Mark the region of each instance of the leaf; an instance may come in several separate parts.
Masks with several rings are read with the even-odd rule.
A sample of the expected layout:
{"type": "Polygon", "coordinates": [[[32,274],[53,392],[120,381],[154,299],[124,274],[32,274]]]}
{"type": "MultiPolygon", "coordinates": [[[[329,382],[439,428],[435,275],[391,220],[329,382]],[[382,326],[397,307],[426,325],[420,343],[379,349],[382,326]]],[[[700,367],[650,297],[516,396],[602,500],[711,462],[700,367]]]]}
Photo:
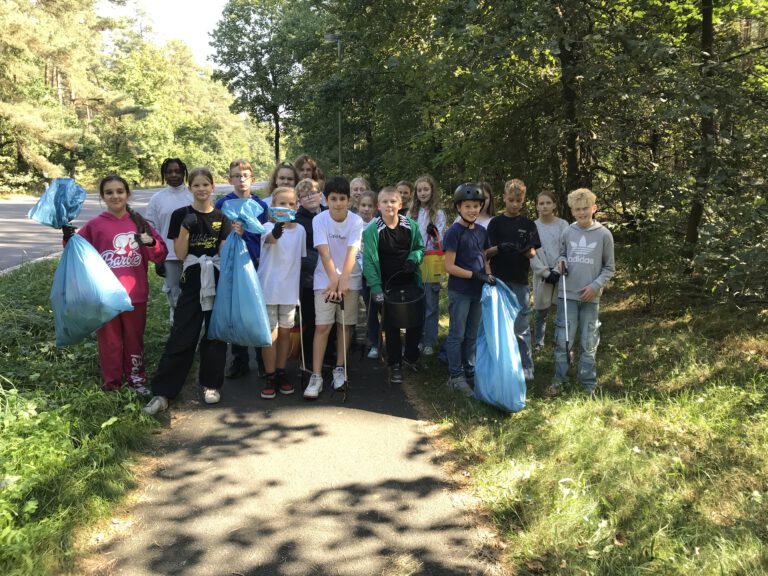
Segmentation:
{"type": "Polygon", "coordinates": [[[114,416],[113,416],[101,424],[101,428],[103,429],[114,424],[114,423],[118,421],[118,417],[114,416]]]}

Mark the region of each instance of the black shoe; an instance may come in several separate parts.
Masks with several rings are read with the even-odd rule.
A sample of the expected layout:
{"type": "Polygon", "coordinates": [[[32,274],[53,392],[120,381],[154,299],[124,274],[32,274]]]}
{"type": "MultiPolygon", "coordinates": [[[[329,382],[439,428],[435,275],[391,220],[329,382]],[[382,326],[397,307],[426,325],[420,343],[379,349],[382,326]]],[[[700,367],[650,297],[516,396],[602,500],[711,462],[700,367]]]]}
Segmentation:
{"type": "Polygon", "coordinates": [[[402,384],[403,380],[402,371],[400,365],[393,365],[395,366],[390,366],[389,371],[389,379],[391,384],[402,384]]]}
{"type": "Polygon", "coordinates": [[[248,373],[250,369],[247,363],[234,360],[228,369],[225,375],[227,379],[236,379],[240,378],[248,373]]]}

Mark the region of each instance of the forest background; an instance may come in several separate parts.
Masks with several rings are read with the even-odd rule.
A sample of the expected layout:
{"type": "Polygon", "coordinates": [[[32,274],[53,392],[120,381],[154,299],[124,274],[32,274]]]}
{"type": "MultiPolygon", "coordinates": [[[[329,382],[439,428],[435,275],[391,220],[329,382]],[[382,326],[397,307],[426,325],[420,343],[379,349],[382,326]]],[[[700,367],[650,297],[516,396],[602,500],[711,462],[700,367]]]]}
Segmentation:
{"type": "Polygon", "coordinates": [[[0,9],[0,192],[40,190],[43,178],[70,174],[88,185],[114,169],[135,183],[157,182],[159,162],[167,156],[181,156],[189,166],[206,164],[222,175],[230,158],[248,156],[264,178],[275,161],[306,152],[317,158],[328,175],[337,172],[368,177],[373,187],[432,172],[447,195],[459,181],[487,179],[498,193],[505,178],[522,177],[532,195],[548,186],[562,198],[577,186],[593,187],[599,198],[600,218],[611,226],[630,268],[626,270],[651,305],[663,294],[693,293],[740,301],[765,299],[768,259],[765,240],[768,143],[768,2],[764,0],[597,0],[499,1],[431,0],[366,2],[358,0],[229,0],[211,37],[214,70],[199,66],[186,45],[174,40],[161,47],[150,43],[135,19],[97,16],[95,0],[9,0],[0,9]]]}

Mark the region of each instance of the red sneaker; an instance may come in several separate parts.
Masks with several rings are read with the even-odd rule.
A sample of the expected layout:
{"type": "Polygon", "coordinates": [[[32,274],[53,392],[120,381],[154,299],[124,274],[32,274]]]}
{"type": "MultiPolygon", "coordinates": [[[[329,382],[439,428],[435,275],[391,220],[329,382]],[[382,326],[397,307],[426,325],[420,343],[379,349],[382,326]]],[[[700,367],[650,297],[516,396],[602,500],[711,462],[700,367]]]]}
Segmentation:
{"type": "Polygon", "coordinates": [[[289,395],[294,393],[295,389],[293,384],[289,380],[285,372],[281,372],[277,374],[277,379],[279,383],[279,390],[281,394],[285,395],[289,395]]]}
{"type": "Polygon", "coordinates": [[[265,384],[261,392],[261,398],[266,399],[274,399],[276,396],[275,375],[271,374],[266,377],[265,384]]]}

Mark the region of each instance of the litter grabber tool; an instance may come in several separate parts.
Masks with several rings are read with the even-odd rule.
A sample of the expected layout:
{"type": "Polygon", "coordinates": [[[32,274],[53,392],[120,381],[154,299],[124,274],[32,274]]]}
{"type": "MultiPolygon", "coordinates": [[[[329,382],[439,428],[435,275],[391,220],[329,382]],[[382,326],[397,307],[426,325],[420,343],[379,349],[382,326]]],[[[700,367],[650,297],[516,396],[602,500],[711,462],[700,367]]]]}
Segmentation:
{"type": "Polygon", "coordinates": [[[565,335],[566,353],[569,366],[573,366],[573,361],[569,339],[568,310],[567,306],[566,279],[567,272],[564,270],[561,276],[561,281],[563,293],[563,298],[565,329],[565,335]]]}
{"type": "Polygon", "coordinates": [[[308,382],[308,377],[312,372],[307,370],[305,362],[304,343],[305,334],[303,328],[303,314],[300,298],[298,301],[300,332],[299,345],[301,353],[300,383],[302,392],[305,389],[308,382]]]}
{"type": "Polygon", "coordinates": [[[335,303],[340,306],[340,309],[342,313],[342,327],[341,331],[343,356],[344,382],[342,386],[338,388],[334,386],[332,388],[332,397],[338,392],[342,394],[342,403],[346,403],[349,386],[348,382],[347,365],[346,329],[346,325],[343,323],[344,313],[344,299],[343,296],[338,300],[332,299],[327,299],[326,301],[335,303]]]}

